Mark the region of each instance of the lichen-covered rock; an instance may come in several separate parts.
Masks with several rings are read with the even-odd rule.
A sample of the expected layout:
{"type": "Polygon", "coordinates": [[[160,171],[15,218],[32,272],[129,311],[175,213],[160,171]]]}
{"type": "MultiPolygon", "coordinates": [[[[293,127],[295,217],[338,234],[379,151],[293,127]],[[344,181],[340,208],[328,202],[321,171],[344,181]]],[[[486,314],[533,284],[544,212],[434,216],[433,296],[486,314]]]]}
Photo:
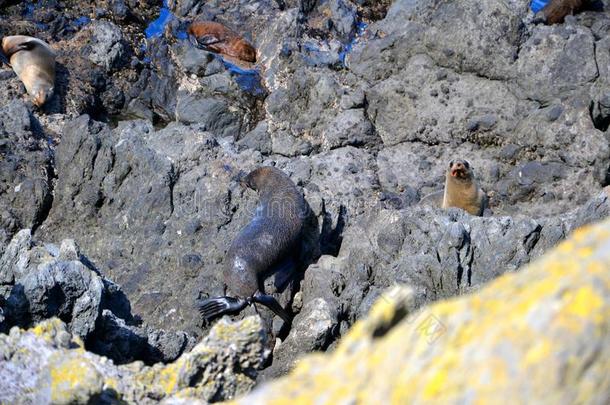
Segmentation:
{"type": "Polygon", "coordinates": [[[132,403],[155,403],[172,395],[177,399],[181,397],[196,396],[207,401],[218,401],[248,392],[254,385],[257,372],[264,360],[264,334],[259,317],[250,317],[234,324],[223,319],[215,325],[210,334],[189,353],[183,355],[172,364],[147,367],[138,362],[123,366],[116,366],[112,361],[84,350],[82,341],[71,335],[63,322],[56,318],[41,323],[27,331],[14,327],[8,335],[0,334],[0,403],[34,403],[83,404],[98,401],[102,403],[125,401],[132,403]]]}
{"type": "Polygon", "coordinates": [[[363,402],[408,403],[491,403],[507,398],[516,403],[539,403],[558,404],[581,403],[604,404],[610,395],[610,382],[607,373],[610,362],[610,272],[610,220],[601,224],[577,230],[569,239],[521,272],[503,276],[475,294],[438,303],[413,312],[413,295],[400,287],[384,294],[366,320],[357,323],[332,354],[312,356],[301,361],[293,373],[287,377],[259,388],[238,402],[244,404],[296,402],[343,403],[363,402]]]}

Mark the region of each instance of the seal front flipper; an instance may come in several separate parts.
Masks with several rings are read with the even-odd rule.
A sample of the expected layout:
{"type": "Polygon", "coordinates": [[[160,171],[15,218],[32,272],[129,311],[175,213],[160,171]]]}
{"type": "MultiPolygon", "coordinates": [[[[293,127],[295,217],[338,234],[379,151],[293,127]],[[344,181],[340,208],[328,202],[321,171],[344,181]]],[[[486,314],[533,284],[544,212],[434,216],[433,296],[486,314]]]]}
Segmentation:
{"type": "Polygon", "coordinates": [[[225,297],[208,298],[202,301],[198,304],[199,310],[203,318],[208,322],[217,317],[225,314],[236,313],[244,309],[249,303],[248,301],[243,299],[225,296],[225,297]]]}
{"type": "Polygon", "coordinates": [[[258,293],[251,298],[251,302],[256,303],[262,304],[268,308],[283,319],[287,323],[291,323],[292,319],[288,313],[278,302],[275,298],[269,295],[258,293]]]}
{"type": "Polygon", "coordinates": [[[32,41],[26,41],[22,42],[13,44],[9,44],[4,50],[5,54],[6,54],[7,58],[9,58],[16,53],[23,50],[31,50],[36,46],[36,42],[32,41]]]}

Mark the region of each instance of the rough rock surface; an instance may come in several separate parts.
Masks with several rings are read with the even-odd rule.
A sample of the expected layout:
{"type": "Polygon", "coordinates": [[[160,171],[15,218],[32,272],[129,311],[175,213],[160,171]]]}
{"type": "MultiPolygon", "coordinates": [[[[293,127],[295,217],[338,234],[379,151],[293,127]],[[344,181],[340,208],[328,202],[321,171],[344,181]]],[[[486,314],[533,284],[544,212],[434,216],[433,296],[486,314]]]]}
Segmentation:
{"type": "MultiPolygon", "coordinates": [[[[193,306],[197,298],[222,294],[221,271],[226,250],[239,230],[250,220],[257,196],[237,185],[236,175],[270,163],[285,171],[303,191],[312,213],[302,242],[299,278],[283,293],[271,291],[296,314],[291,329],[284,331],[268,311],[261,311],[273,356],[261,378],[271,378],[288,371],[299,356],[313,350],[330,350],[356,320],[364,315],[383,290],[397,282],[411,285],[417,305],[474,290],[506,271],[515,271],[560,241],[575,227],[608,216],[608,197],[602,189],[610,183],[610,19],[608,11],[584,11],[557,25],[534,24],[526,1],[313,0],[137,0],[0,2],[0,35],[31,34],[49,42],[58,54],[55,96],[41,109],[33,106],[20,81],[8,66],[0,64],[0,256],[22,229],[31,229],[32,247],[16,255],[43,266],[12,267],[2,285],[0,326],[28,325],[55,314],[75,333],[86,337],[86,347],[118,361],[172,361],[209,330],[193,306]],[[491,203],[492,217],[474,218],[458,212],[417,207],[419,199],[442,188],[444,168],[453,157],[468,158],[491,203]],[[192,46],[185,34],[186,25],[196,17],[219,21],[245,37],[257,48],[257,65],[247,67],[192,46]],[[59,259],[44,246],[61,246],[63,240],[74,240],[88,259],[59,259]],[[28,268],[27,274],[13,274],[17,268],[28,268]]],[[[240,317],[256,313],[250,307],[240,317]]]]}
{"type": "Polygon", "coordinates": [[[191,352],[183,355],[172,364],[148,367],[139,362],[117,367],[112,361],[84,350],[82,341],[68,332],[66,326],[57,318],[45,321],[28,331],[13,327],[8,335],[0,334],[0,399],[1,403],[51,403],[62,404],[85,403],[116,403],[123,400],[132,403],[156,403],[166,397],[196,396],[207,401],[217,401],[231,398],[249,391],[254,385],[257,370],[264,359],[263,330],[259,318],[249,317],[237,323],[231,323],[224,320],[216,324],[208,336],[195,346],[191,352]]]}
{"type": "Polygon", "coordinates": [[[63,240],[60,246],[50,244],[34,245],[30,230],[22,230],[13,239],[0,259],[0,307],[2,311],[0,331],[6,332],[13,326],[27,327],[52,317],[57,317],[66,323],[71,334],[84,341],[88,350],[104,355],[119,363],[141,360],[150,363],[173,361],[195,344],[193,338],[184,332],[158,330],[141,324],[132,316],[129,302],[119,286],[102,277],[80,250],[73,240],[63,240]]]}
{"type": "Polygon", "coordinates": [[[366,319],[357,323],[333,353],[305,358],[289,376],[259,388],[235,403],[252,404],[295,402],[351,403],[356,402],[435,403],[494,402],[508,398],[517,403],[531,402],[555,404],[583,403],[604,404],[610,395],[610,382],[607,371],[610,360],[609,334],[610,288],[610,220],[602,224],[578,230],[566,241],[519,273],[502,276],[475,294],[434,304],[414,312],[415,296],[410,288],[396,287],[383,294],[366,319]]]}

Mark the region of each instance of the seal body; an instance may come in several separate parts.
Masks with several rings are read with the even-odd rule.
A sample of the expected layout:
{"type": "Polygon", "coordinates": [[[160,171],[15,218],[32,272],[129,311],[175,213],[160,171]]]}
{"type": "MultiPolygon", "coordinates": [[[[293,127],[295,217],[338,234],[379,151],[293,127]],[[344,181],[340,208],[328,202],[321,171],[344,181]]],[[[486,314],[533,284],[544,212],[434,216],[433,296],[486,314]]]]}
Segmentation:
{"type": "Polygon", "coordinates": [[[563,22],[565,17],[578,11],[584,6],[584,0],[550,0],[549,2],[541,11],[543,14],[547,24],[554,24],[563,22]]]}
{"type": "Polygon", "coordinates": [[[254,216],[248,225],[244,227],[232,243],[226,257],[223,275],[225,283],[232,292],[242,297],[252,296],[257,290],[261,290],[262,283],[269,270],[277,263],[288,255],[298,242],[305,216],[305,203],[302,195],[288,176],[278,169],[271,167],[261,167],[248,174],[242,181],[244,185],[258,191],[260,197],[254,216]]]}
{"type": "Polygon", "coordinates": [[[55,74],[55,53],[47,43],[37,38],[26,36],[9,36],[2,39],[2,50],[10,62],[11,66],[17,75],[24,84],[29,95],[33,97],[34,104],[40,107],[52,96],[54,90],[55,74]]]}
{"type": "Polygon", "coordinates": [[[187,32],[196,44],[207,50],[248,62],[256,63],[256,50],[252,45],[239,35],[227,27],[219,23],[210,21],[195,21],[187,27],[187,32]]]}
{"type": "Polygon", "coordinates": [[[228,313],[237,313],[248,305],[259,303],[266,306],[286,322],[290,322],[291,318],[287,311],[273,297],[264,293],[264,279],[278,268],[273,266],[290,256],[297,247],[307,212],[304,198],[289,177],[280,170],[273,167],[261,167],[249,173],[241,181],[242,185],[256,190],[259,194],[259,201],[253,218],[240,232],[231,244],[224,262],[223,277],[225,285],[232,294],[229,296],[208,298],[199,303],[199,310],[207,322],[216,317],[228,313]]]}
{"type": "Polygon", "coordinates": [[[487,198],[483,190],[479,188],[470,165],[466,160],[458,159],[450,162],[446,175],[445,187],[443,195],[442,208],[456,207],[463,209],[473,215],[482,216],[487,202],[487,198]]]}

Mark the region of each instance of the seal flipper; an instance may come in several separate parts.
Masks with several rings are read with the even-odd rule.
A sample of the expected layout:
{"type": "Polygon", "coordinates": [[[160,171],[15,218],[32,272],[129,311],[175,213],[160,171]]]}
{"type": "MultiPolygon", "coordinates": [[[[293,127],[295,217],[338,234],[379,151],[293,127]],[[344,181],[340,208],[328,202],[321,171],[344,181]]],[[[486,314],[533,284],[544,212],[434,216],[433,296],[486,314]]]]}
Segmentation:
{"type": "Polygon", "coordinates": [[[36,45],[36,41],[26,41],[11,46],[4,50],[7,58],[9,58],[16,53],[22,50],[29,50],[33,49],[36,45]]]}
{"type": "Polygon", "coordinates": [[[247,300],[226,296],[222,297],[208,298],[203,300],[198,304],[199,310],[203,318],[208,322],[217,317],[226,314],[233,313],[237,313],[244,309],[249,303],[247,300]]]}
{"type": "Polygon", "coordinates": [[[281,317],[286,323],[291,323],[292,319],[288,313],[278,302],[275,298],[269,295],[257,293],[251,298],[251,303],[258,303],[264,305],[272,311],[277,315],[281,317]]]}

